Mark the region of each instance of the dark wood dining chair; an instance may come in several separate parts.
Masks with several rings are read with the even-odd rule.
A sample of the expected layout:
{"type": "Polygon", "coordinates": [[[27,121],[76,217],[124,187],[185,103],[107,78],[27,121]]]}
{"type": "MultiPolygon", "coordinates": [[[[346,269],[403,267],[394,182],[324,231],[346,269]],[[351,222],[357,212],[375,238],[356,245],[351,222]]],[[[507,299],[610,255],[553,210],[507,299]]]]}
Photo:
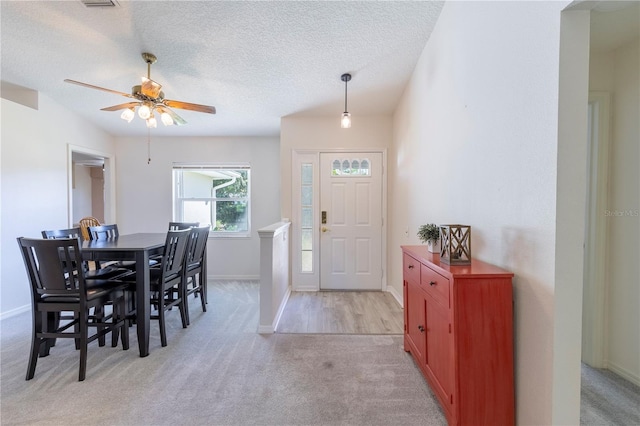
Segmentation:
{"type": "Polygon", "coordinates": [[[203,312],[206,312],[207,294],[206,289],[207,285],[206,268],[206,250],[210,227],[210,225],[200,227],[191,227],[184,265],[184,290],[185,308],[187,320],[187,324],[190,324],[188,300],[188,296],[193,295],[196,297],[200,296],[201,305],[203,312]]]}
{"type": "Polygon", "coordinates": [[[117,224],[109,224],[107,225],[89,226],[88,231],[90,240],[104,240],[111,239],[119,237],[119,232],[117,224]]]}
{"type": "MultiPolygon", "coordinates": [[[[84,260],[82,264],[84,271],[84,277],[88,287],[92,287],[103,284],[105,280],[116,279],[116,277],[121,276],[130,272],[130,270],[125,268],[119,267],[114,264],[101,267],[100,262],[96,261],[92,261],[94,265],[91,269],[88,262],[84,260]]],[[[43,230],[42,233],[43,238],[48,239],[75,238],[80,242],[82,236],[80,227],[75,228],[48,230],[43,230]]],[[[100,307],[96,307],[94,313],[96,317],[104,316],[104,310],[100,307]]],[[[70,319],[68,315],[63,315],[56,318],[56,325],[61,320],[70,319]]],[[[100,335],[99,342],[100,346],[104,346],[105,342],[105,337],[100,335]]],[[[55,344],[55,340],[48,343],[52,346],[55,344]]],[[[113,334],[115,341],[116,333],[113,334]]]]}
{"type": "MultiPolygon", "coordinates": [[[[199,222],[169,222],[168,230],[170,231],[175,230],[183,230],[188,229],[199,226],[199,222]]],[[[162,257],[162,255],[158,255],[151,257],[151,259],[159,261],[162,257]]]]}
{"type": "MultiPolygon", "coordinates": [[[[161,342],[162,347],[167,346],[166,324],[165,313],[176,305],[180,312],[183,328],[188,328],[184,299],[184,278],[183,269],[190,230],[182,230],[168,231],[165,242],[164,252],[159,266],[150,268],[150,278],[151,304],[157,307],[157,315],[151,315],[151,319],[157,319],[159,323],[161,342]]],[[[135,274],[122,279],[129,281],[135,281],[135,274]]],[[[129,288],[134,289],[134,285],[129,288]]]]}
{"type": "MultiPolygon", "coordinates": [[[[95,268],[90,270],[88,262],[84,261],[83,264],[85,272],[85,280],[104,279],[109,279],[127,272],[128,270],[124,268],[120,268],[114,265],[109,265],[102,268],[99,262],[95,261],[95,268]]],[[[77,238],[79,242],[82,237],[81,228],[76,226],[75,228],[48,230],[41,231],[43,239],[77,238]]]]}
{"type": "Polygon", "coordinates": [[[19,237],[17,241],[20,248],[30,285],[32,300],[32,341],[27,371],[26,381],[34,377],[38,357],[48,357],[51,346],[48,341],[60,338],[74,338],[80,351],[79,381],[84,381],[86,374],[87,352],[89,343],[111,332],[120,331],[123,349],[127,350],[129,346],[128,330],[124,314],[125,308],[124,289],[127,285],[121,282],[106,280],[95,286],[88,286],[85,278],[78,238],[58,239],[34,239],[19,237]],[[99,308],[103,310],[107,303],[113,304],[113,313],[96,317],[89,312],[93,308],[99,308]],[[57,320],[62,312],[74,312],[69,322],[62,323],[57,320]],[[96,329],[94,333],[89,333],[89,326],[96,329]]]}

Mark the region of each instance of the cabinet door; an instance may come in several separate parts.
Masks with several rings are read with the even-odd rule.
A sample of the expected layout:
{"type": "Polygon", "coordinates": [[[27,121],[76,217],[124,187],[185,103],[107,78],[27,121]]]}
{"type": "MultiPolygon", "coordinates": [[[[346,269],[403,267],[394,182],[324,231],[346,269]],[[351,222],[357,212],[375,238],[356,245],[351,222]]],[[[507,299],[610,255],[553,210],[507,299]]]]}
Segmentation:
{"type": "Polygon", "coordinates": [[[420,362],[424,362],[425,334],[425,303],[424,294],[417,283],[411,281],[405,281],[407,300],[405,301],[406,317],[406,334],[413,345],[410,349],[414,354],[416,359],[420,362]]]}
{"type": "Polygon", "coordinates": [[[435,391],[440,394],[440,398],[450,407],[452,403],[454,363],[453,362],[453,336],[450,329],[449,310],[428,296],[426,298],[426,346],[425,361],[427,369],[431,374],[435,382],[436,387],[435,391]]]}

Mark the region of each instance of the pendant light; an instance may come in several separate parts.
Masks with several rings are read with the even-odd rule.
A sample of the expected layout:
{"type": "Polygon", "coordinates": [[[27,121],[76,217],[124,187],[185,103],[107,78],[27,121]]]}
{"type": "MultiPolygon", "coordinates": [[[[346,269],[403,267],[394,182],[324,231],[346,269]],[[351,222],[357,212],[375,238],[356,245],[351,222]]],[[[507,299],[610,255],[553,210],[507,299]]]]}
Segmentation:
{"type": "Polygon", "coordinates": [[[347,106],[347,84],[351,79],[351,74],[347,73],[341,75],[341,80],[345,82],[345,107],[341,117],[341,128],[351,128],[351,115],[348,111],[347,106]]]}

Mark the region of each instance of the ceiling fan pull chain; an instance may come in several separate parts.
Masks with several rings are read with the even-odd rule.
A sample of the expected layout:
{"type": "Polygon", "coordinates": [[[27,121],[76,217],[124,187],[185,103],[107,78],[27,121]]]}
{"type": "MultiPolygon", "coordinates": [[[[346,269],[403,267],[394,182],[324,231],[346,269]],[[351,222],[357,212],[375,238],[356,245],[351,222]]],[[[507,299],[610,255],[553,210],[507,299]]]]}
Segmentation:
{"type": "Polygon", "coordinates": [[[151,159],[150,146],[150,130],[148,127],[148,160],[147,164],[150,164],[151,159]]]}

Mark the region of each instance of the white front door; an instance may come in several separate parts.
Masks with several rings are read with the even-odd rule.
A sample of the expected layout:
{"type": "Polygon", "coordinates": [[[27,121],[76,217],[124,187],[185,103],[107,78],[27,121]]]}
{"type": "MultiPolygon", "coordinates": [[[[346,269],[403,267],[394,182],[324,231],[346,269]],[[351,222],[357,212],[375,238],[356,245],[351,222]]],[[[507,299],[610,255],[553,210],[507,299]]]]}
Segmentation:
{"type": "Polygon", "coordinates": [[[346,153],[320,153],[320,288],[324,290],[381,290],[383,272],[382,255],[382,153],[368,152],[346,153]]]}

